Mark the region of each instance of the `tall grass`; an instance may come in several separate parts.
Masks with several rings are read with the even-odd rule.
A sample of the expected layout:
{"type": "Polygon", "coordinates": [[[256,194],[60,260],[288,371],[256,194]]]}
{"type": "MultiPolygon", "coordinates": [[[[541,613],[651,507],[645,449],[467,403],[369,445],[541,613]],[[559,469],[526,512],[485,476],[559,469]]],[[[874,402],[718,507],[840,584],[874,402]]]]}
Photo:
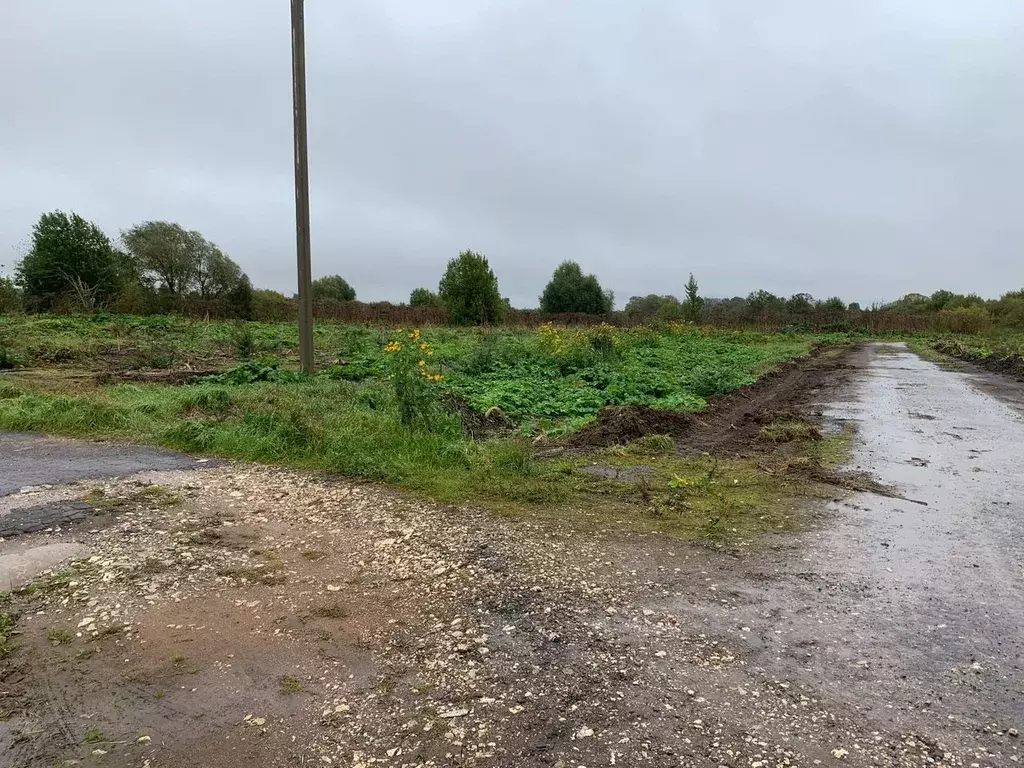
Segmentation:
{"type": "Polygon", "coordinates": [[[55,433],[153,443],[183,451],[312,468],[391,483],[442,500],[476,497],[558,501],[566,496],[563,483],[551,473],[538,471],[526,447],[507,441],[475,442],[464,437],[457,414],[437,413],[428,428],[408,428],[400,423],[392,390],[386,383],[356,383],[317,377],[284,384],[260,383],[228,387],[212,384],[188,386],[120,385],[83,396],[26,392],[0,399],[0,429],[55,433]]]}

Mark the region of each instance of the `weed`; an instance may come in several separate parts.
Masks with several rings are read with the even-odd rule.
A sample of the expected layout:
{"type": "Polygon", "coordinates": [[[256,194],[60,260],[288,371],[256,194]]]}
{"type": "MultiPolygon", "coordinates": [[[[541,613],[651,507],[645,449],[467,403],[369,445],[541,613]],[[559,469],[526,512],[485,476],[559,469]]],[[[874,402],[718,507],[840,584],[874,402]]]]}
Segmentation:
{"type": "Polygon", "coordinates": [[[181,654],[176,654],[171,657],[172,663],[176,665],[180,665],[186,660],[186,656],[181,654]]]}
{"type": "Polygon", "coordinates": [[[9,612],[0,612],[0,659],[6,659],[17,649],[17,645],[13,638],[15,633],[16,619],[15,615],[9,612]]]}
{"type": "Polygon", "coordinates": [[[663,435],[653,434],[644,436],[632,441],[625,446],[627,452],[636,455],[649,455],[653,456],[673,453],[675,449],[675,444],[673,438],[669,435],[663,435]]]}
{"type": "Polygon", "coordinates": [[[820,440],[822,437],[817,427],[811,422],[799,420],[782,420],[772,422],[763,426],[759,432],[759,438],[764,441],[775,443],[781,443],[802,440],[820,440]]]}
{"type": "Polygon", "coordinates": [[[63,628],[50,628],[47,633],[47,639],[53,647],[73,643],[74,635],[70,630],[63,628]]]}
{"type": "Polygon", "coordinates": [[[300,554],[306,559],[315,562],[325,559],[328,556],[327,553],[321,550],[305,550],[300,554]]]}
{"type": "Polygon", "coordinates": [[[99,729],[95,727],[91,727],[85,731],[84,738],[85,743],[90,744],[103,743],[108,741],[108,739],[104,733],[99,729]]]}
{"type": "Polygon", "coordinates": [[[291,695],[303,692],[303,689],[300,680],[294,676],[286,675],[281,678],[279,692],[284,695],[291,695]]]}

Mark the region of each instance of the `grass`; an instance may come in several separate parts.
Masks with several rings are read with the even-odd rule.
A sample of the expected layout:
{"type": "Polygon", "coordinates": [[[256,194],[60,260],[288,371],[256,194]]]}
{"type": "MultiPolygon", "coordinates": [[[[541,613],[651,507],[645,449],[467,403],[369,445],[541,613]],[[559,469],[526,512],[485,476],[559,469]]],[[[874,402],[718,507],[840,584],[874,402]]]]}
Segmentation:
{"type": "MultiPolygon", "coordinates": [[[[318,360],[324,371],[314,377],[296,374],[297,335],[293,324],[197,322],[176,318],[98,316],[0,318],[0,340],[29,370],[6,376],[0,398],[0,429],[47,432],[159,445],[184,451],[326,471],[383,482],[438,501],[478,501],[495,509],[580,519],[627,520],[629,525],[712,539],[759,529],[776,530],[780,522],[770,515],[755,523],[745,523],[759,498],[794,493],[769,478],[758,487],[754,465],[730,464],[735,488],[705,483],[706,493],[667,484],[703,470],[676,455],[671,437],[653,434],[600,459],[625,464],[641,462],[654,468],[647,491],[584,474],[584,458],[537,459],[531,441],[538,436],[567,433],[587,422],[606,404],[638,404],[673,410],[701,410],[710,396],[750,383],[782,361],[807,353],[815,342],[843,340],[838,336],[705,330],[686,327],[615,329],[423,329],[421,338],[431,346],[430,366],[445,377],[434,389],[438,403],[461,399],[462,407],[438,407],[424,424],[403,426],[383,346],[393,339],[408,344],[407,334],[325,322],[316,325],[318,360]],[[66,374],[122,368],[182,366],[228,368],[225,374],[185,386],[130,383],[86,386],[66,374]],[[482,415],[492,409],[502,412],[505,432],[491,439],[471,439],[464,430],[467,411],[482,415]],[[278,355],[278,360],[255,359],[230,369],[236,356],[278,355]]],[[[282,584],[280,568],[228,568],[220,574],[261,584],[282,584]]],[[[160,485],[140,489],[138,499],[161,507],[181,500],[160,485]]],[[[802,439],[794,425],[776,425],[768,438],[802,439]]],[[[302,555],[313,562],[324,554],[312,550],[302,555]]],[[[144,572],[158,572],[159,564],[144,564],[144,572]]]]}
{"type": "Polygon", "coordinates": [[[85,731],[84,738],[85,743],[90,744],[103,743],[108,741],[107,737],[99,728],[91,727],[85,731]]]}
{"type": "Polygon", "coordinates": [[[279,692],[284,695],[292,695],[303,692],[303,689],[300,680],[294,676],[286,675],[281,678],[279,692]]]}
{"type": "Polygon", "coordinates": [[[816,440],[821,439],[821,435],[816,425],[808,421],[793,419],[784,419],[769,423],[763,426],[759,433],[759,439],[772,443],[784,443],[803,440],[816,440]]]}
{"type": "MultiPolygon", "coordinates": [[[[17,644],[13,638],[16,632],[16,617],[13,613],[6,611],[0,611],[0,659],[6,659],[12,655],[17,648],[17,644]]],[[[5,602],[9,604],[9,593],[4,593],[8,598],[5,602]]]]}
{"type": "Polygon", "coordinates": [[[75,635],[69,630],[65,628],[50,628],[47,633],[47,639],[53,647],[72,643],[75,635]]]}

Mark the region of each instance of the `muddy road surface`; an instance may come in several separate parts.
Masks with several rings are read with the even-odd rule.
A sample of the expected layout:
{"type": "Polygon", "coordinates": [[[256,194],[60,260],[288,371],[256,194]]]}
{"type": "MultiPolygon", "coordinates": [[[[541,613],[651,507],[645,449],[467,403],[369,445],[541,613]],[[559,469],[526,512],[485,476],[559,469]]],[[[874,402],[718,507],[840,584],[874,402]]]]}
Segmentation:
{"type": "MultiPolygon", "coordinates": [[[[9,494],[0,500],[0,521],[23,521],[54,505],[89,504],[91,514],[11,536],[2,547],[74,546],[82,550],[73,565],[41,575],[12,605],[18,616],[0,687],[0,766],[396,766],[744,766],[1013,766],[1024,760],[1018,733],[1024,726],[1022,650],[1021,464],[1024,436],[1020,386],[983,374],[944,370],[894,346],[865,346],[846,359],[847,383],[815,391],[828,428],[856,427],[851,464],[892,489],[886,496],[838,490],[811,532],[775,537],[762,552],[722,552],[646,534],[596,533],[410,500],[384,489],[309,474],[248,465],[143,467],[134,475],[9,494]]],[[[12,490],[25,484],[0,459],[0,482],[12,490]]]]}

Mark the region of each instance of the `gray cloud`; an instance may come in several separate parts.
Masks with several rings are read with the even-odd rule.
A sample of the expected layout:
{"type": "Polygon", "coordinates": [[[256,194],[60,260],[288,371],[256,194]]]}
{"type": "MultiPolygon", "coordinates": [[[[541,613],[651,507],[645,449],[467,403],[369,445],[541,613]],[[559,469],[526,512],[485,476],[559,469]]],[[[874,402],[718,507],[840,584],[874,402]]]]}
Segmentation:
{"type": "MultiPolygon", "coordinates": [[[[766,5],[730,0],[560,3],[540,1],[306,0],[314,273],[343,273],[365,299],[403,300],[416,285],[435,285],[446,260],[467,246],[488,254],[505,292],[517,305],[531,306],[558,261],[574,257],[623,300],[634,294],[680,291],[690,269],[711,295],[742,295],[756,288],[871,301],[946,287],[992,295],[1024,285],[1024,261],[1014,252],[1024,237],[1024,218],[1017,214],[1024,170],[1024,6],[1015,0],[970,4],[952,0],[883,0],[841,4],[791,0],[766,5]]],[[[43,209],[74,209],[113,233],[141,220],[163,217],[202,231],[234,257],[260,286],[294,290],[288,3],[283,0],[104,0],[34,0],[0,7],[0,168],[0,262],[9,263],[43,209]]]]}

